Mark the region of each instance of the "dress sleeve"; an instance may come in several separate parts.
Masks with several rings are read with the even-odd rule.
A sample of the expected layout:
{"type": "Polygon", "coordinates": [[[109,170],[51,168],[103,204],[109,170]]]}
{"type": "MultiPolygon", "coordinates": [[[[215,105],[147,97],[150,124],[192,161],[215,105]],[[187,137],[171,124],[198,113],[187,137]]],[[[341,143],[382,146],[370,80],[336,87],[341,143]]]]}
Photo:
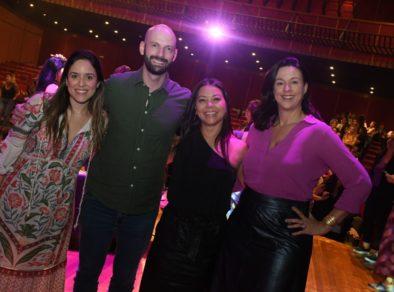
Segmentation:
{"type": "Polygon", "coordinates": [[[13,126],[9,131],[7,136],[4,141],[1,142],[0,147],[0,175],[3,175],[14,170],[12,166],[22,152],[27,137],[31,131],[41,120],[43,116],[43,106],[46,96],[41,93],[32,96],[23,104],[18,104],[15,108],[11,120],[13,126]]]}
{"type": "Polygon", "coordinates": [[[361,206],[368,196],[371,189],[371,182],[368,174],[364,167],[346,147],[335,133],[328,128],[324,131],[322,139],[323,143],[319,143],[320,155],[328,166],[337,176],[341,182],[344,188],[344,191],[336,203],[335,207],[353,214],[356,214],[360,212],[361,206]]]}

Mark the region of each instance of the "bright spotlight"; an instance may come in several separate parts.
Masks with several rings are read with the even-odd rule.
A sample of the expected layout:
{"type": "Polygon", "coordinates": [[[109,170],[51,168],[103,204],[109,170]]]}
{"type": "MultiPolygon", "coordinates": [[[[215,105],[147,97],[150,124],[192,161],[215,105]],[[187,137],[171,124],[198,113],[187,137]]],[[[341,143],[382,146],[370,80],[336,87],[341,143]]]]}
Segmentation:
{"type": "Polygon", "coordinates": [[[218,26],[210,27],[208,31],[211,38],[212,37],[214,39],[218,39],[223,37],[224,36],[224,32],[222,28],[218,26]]]}

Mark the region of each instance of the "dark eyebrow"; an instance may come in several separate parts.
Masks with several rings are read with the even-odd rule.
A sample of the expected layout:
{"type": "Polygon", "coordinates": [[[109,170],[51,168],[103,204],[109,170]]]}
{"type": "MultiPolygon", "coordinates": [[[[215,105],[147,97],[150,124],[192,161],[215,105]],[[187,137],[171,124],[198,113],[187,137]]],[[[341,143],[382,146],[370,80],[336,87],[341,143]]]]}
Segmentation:
{"type": "MultiPolygon", "coordinates": [[[[89,73],[91,72],[82,74],[83,75],[96,75],[96,73],[94,72],[89,73]]],[[[69,74],[78,74],[78,75],[81,73],[73,71],[69,71],[69,74]]]]}

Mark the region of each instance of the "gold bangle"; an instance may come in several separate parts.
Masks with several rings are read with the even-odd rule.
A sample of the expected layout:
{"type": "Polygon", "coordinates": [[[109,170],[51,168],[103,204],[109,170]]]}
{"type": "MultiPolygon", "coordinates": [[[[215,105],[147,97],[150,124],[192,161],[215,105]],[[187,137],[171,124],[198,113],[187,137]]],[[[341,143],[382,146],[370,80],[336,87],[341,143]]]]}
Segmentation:
{"type": "Polygon", "coordinates": [[[337,220],[334,216],[330,215],[328,216],[326,216],[323,220],[324,223],[328,226],[333,227],[335,224],[336,226],[337,220]]]}

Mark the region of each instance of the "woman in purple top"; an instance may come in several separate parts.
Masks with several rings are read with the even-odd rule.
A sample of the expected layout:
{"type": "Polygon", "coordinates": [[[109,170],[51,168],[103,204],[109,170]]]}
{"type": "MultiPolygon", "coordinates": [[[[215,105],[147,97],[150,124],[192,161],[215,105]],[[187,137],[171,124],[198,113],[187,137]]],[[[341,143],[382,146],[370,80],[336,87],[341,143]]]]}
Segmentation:
{"type": "Polygon", "coordinates": [[[348,150],[329,126],[319,120],[319,116],[310,104],[308,92],[309,81],[305,70],[297,59],[292,57],[283,59],[273,66],[265,78],[262,93],[262,103],[253,115],[254,125],[250,129],[247,141],[249,148],[243,162],[244,179],[246,186],[239,204],[229,219],[226,236],[219,259],[212,291],[244,291],[253,292],[304,291],[306,282],[312,247],[312,235],[322,235],[328,232],[349,214],[357,213],[370,192],[371,184],[367,172],[348,150]],[[312,194],[312,190],[319,178],[327,169],[331,169],[341,181],[344,187],[344,191],[334,208],[321,222],[309,215],[309,202],[312,194]]]}

